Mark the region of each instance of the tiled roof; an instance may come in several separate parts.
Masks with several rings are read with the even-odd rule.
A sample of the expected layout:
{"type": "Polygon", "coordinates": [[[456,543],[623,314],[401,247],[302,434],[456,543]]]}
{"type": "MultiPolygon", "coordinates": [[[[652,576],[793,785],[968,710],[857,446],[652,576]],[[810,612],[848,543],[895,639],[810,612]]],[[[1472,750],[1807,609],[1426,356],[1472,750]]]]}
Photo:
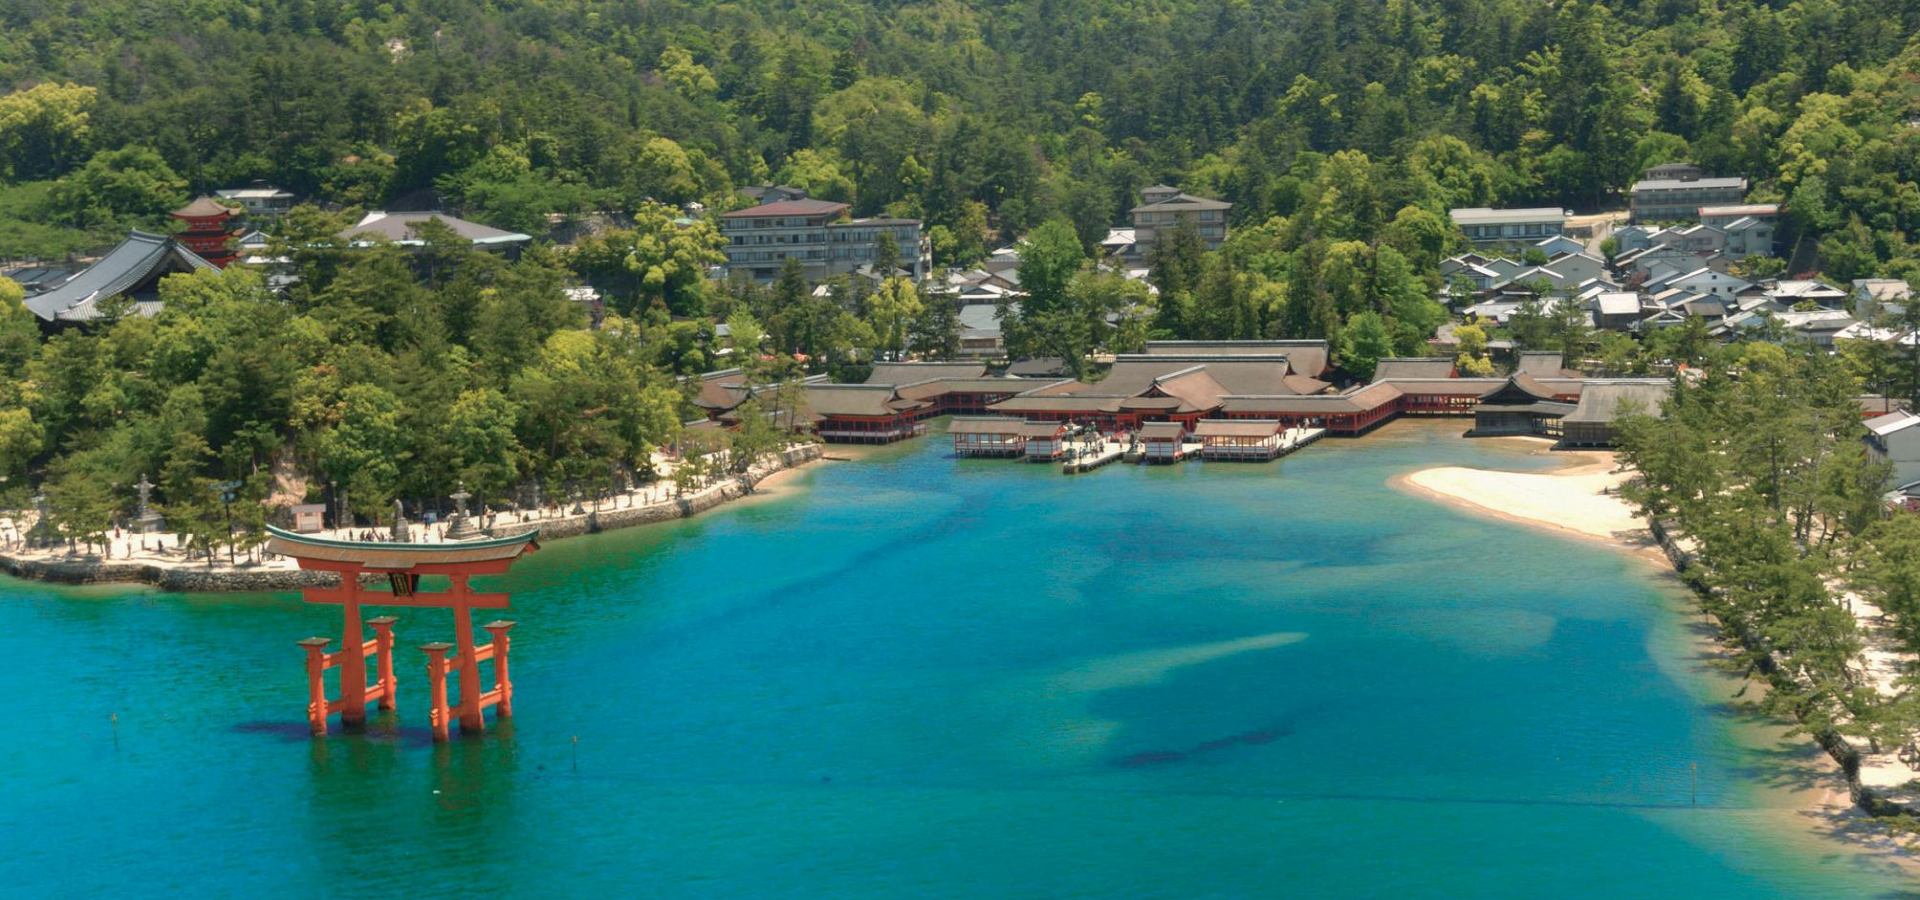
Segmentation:
{"type": "Polygon", "coordinates": [[[1234,420],[1204,419],[1196,422],[1192,433],[1198,437],[1268,437],[1277,434],[1279,430],[1279,420],[1267,419],[1238,419],[1234,420]]]}
{"type": "Polygon", "coordinates": [[[208,262],[168,237],[134,230],[128,238],[88,268],[52,289],[27,298],[24,305],[44,321],[87,321],[99,315],[97,302],[147,287],[166,274],[213,268],[208,262]]]}
{"type": "Polygon", "coordinates": [[[184,207],[172,212],[173,216],[194,218],[237,214],[237,210],[220,203],[209,196],[202,195],[184,207]]]}
{"type": "Polygon", "coordinates": [[[382,237],[397,244],[417,244],[421,241],[415,227],[428,221],[437,219],[459,236],[479,245],[492,245],[530,242],[531,236],[515,232],[510,232],[440,213],[392,213],[375,211],[370,212],[357,224],[343,231],[340,236],[351,241],[361,241],[382,237]]]}
{"type": "Polygon", "coordinates": [[[833,214],[849,209],[848,204],[831,201],[807,198],[807,199],[785,200],[722,214],[721,218],[726,219],[779,216],[812,216],[833,214]]]}
{"type": "Polygon", "coordinates": [[[1565,417],[1566,422],[1597,422],[1610,423],[1619,415],[1622,403],[1634,406],[1642,413],[1658,414],[1662,403],[1671,392],[1671,383],[1663,379],[1642,380],[1603,380],[1589,381],[1583,389],[1576,409],[1565,417]]]}
{"type": "Polygon", "coordinates": [[[905,385],[938,378],[978,378],[986,373],[985,364],[957,362],[885,363],[875,364],[869,377],[865,380],[866,384],[886,384],[905,385]]]}
{"type": "Polygon", "coordinates": [[[1450,357],[1427,357],[1423,358],[1388,358],[1379,360],[1375,370],[1374,380],[1383,380],[1399,378],[1444,379],[1450,377],[1454,373],[1455,361],[1450,357]]]}

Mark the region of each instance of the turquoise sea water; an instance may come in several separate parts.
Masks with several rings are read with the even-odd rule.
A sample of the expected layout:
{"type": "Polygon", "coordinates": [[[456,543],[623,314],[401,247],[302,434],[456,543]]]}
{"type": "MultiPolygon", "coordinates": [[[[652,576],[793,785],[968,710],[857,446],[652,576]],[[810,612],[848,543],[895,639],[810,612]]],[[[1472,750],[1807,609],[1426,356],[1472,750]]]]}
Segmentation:
{"type": "Polygon", "coordinates": [[[1760,784],[1774,761],[1736,740],[1740,727],[1689,661],[1674,599],[1638,565],[1611,551],[1457,513],[1386,486],[1391,475],[1439,463],[1544,469],[1560,461],[1454,437],[1449,426],[1397,425],[1358,441],[1326,441],[1277,464],[1116,467],[1068,479],[1054,467],[951,459],[941,436],[814,468],[759,500],[681,524],[553,543],[514,572],[516,720],[484,737],[436,747],[426,739],[419,643],[451,634],[445,613],[402,617],[401,715],[362,736],[305,737],[300,637],[338,632],[337,612],[280,595],[197,596],[0,583],[0,895],[165,897],[624,896],[659,898],[800,897],[1854,898],[1903,896],[1903,882],[1841,848],[1789,838],[1779,799],[1760,784]]]}

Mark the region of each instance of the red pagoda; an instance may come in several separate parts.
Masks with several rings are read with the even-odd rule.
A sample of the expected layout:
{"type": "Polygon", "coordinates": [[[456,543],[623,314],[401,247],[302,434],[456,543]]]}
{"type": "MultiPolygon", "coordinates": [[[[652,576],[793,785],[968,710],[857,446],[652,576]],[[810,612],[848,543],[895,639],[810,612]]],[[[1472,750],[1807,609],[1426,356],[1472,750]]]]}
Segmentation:
{"type": "Polygon", "coordinates": [[[170,215],[184,222],[187,228],[176,236],[177,240],[203,259],[217,267],[224,268],[236,259],[236,254],[228,245],[237,230],[238,211],[223,205],[209,196],[202,196],[170,215]]]}

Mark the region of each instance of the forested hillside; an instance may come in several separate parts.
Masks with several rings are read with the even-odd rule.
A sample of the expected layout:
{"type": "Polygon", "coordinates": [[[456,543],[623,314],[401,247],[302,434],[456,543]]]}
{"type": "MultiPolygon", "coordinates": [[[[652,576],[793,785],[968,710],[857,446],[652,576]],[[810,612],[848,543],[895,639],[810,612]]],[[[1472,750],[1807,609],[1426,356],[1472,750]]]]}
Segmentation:
{"type": "MultiPolygon", "coordinates": [[[[1914,118],[1920,115],[1920,58],[1902,45],[1920,24],[1920,6],[1894,1],[1539,3],[1516,0],[1303,0],[1276,4],[1205,0],[1020,0],[1016,2],[458,2],[322,3],[307,0],[61,3],[17,0],[0,13],[0,84],[23,89],[0,106],[0,171],[16,182],[71,176],[101,152],[149,146],[191,192],[265,177],[306,196],[368,206],[435,185],[472,210],[517,226],[546,211],[634,205],[641,198],[735,205],[732,186],[776,180],[942,225],[949,259],[979,253],[982,227],[1012,236],[1059,214],[1095,240],[1146,184],[1164,180],[1234,202],[1237,225],[1288,215],[1276,239],[1368,237],[1406,205],[1601,204],[1646,162],[1692,157],[1711,171],[1751,176],[1760,198],[1786,199],[1801,230],[1825,238],[1826,266],[1841,279],[1911,265],[1904,235],[1920,212],[1914,118]]],[[[122,215],[112,196],[54,196],[39,213],[86,223],[89,205],[122,215]]]]}
{"type": "Polygon", "coordinates": [[[1069,357],[1162,335],[1194,338],[1329,337],[1357,375],[1385,354],[1416,352],[1447,313],[1435,300],[1438,260],[1458,245],[1448,207],[1563,204],[1584,212],[1614,206],[1641,166],[1683,159],[1754,180],[1753,201],[1784,201],[1795,264],[1841,278],[1920,275],[1908,236],[1920,223],[1920,49],[1906,44],[1920,22],[1916,2],[1535,3],[1518,0],[938,0],[929,3],[534,0],[323,3],[309,0],[17,0],[0,6],[0,257],[57,256],[104,247],[133,227],[169,228],[165,212],[198,193],[262,178],[350,214],[438,190],[457,212],[503,227],[543,234],[550,215],[613,209],[638,226],[510,263],[445,247],[335,255],[319,249],[346,221],[308,208],[290,218],[281,248],[299,281],[282,295],[248,271],[174,279],[163,286],[166,312],[43,340],[9,284],[0,282],[0,477],[0,495],[42,483],[69,534],[97,532],[146,473],[176,520],[213,530],[212,486],[235,481],[246,500],[269,497],[275,459],[305,475],[310,498],[336,480],[370,513],[397,496],[443,496],[460,477],[491,498],[533,478],[585,484],[641,469],[686,413],[671,378],[718,362],[711,332],[685,318],[726,319],[813,366],[911,347],[933,354],[953,335],[950,304],[923,303],[910,284],[844,285],[817,297],[795,275],[772,288],[704,281],[717,255],[711,226],[673,227],[674,207],[736,208],[741,185],[783,181],[873,212],[925,218],[938,266],[973,263],[1000,241],[1026,235],[1026,309],[1006,326],[1015,348],[1069,357]],[[1156,261],[1151,321],[1139,284],[1081,271],[1086,253],[1156,181],[1232,202],[1233,236],[1214,253],[1177,238],[1156,261]],[[595,331],[559,289],[576,276],[609,290],[613,314],[595,331]]]}

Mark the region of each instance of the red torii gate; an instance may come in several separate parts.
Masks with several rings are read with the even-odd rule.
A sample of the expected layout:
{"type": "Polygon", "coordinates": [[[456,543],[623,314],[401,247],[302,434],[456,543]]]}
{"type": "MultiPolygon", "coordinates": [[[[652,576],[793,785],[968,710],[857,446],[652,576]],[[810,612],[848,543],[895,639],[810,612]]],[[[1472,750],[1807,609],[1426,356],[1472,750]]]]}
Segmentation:
{"type": "Polygon", "coordinates": [[[340,585],[303,589],[306,602],[342,605],[345,619],[342,650],[327,654],[328,638],[314,637],[297,642],[306,649],[310,699],[307,713],[314,736],[325,735],[328,715],[339,711],[344,727],[364,725],[370,699],[383,711],[394,710],[396,682],[393,674],[391,616],[379,616],[365,622],[376,630],[374,639],[364,639],[361,605],[442,608],[454,610],[455,644],[424,643],[431,694],[430,717],[435,741],[448,740],[451,715],[457,711],[463,733],[484,731],[483,709],[497,705],[497,716],[510,716],[512,691],[508,663],[510,621],[500,620],[483,625],[493,638],[489,644],[475,646],[471,609],[507,609],[508,593],[472,591],[468,580],[474,575],[504,574],[518,557],[538,549],[538,529],[514,536],[447,543],[380,543],[323,539],[268,526],[268,551],[295,558],[302,569],[338,572],[340,585]],[[449,591],[423,594],[417,591],[421,575],[446,575],[452,583],[449,591]],[[340,667],[341,700],[328,701],[324,686],[324,670],[340,667]],[[386,575],[391,591],[366,590],[359,582],[364,574],[386,575]],[[446,679],[453,671],[460,676],[458,707],[449,707],[446,679]],[[478,664],[489,659],[494,663],[494,687],[483,689],[478,664]],[[377,681],[367,684],[367,658],[377,658],[377,681]]]}

